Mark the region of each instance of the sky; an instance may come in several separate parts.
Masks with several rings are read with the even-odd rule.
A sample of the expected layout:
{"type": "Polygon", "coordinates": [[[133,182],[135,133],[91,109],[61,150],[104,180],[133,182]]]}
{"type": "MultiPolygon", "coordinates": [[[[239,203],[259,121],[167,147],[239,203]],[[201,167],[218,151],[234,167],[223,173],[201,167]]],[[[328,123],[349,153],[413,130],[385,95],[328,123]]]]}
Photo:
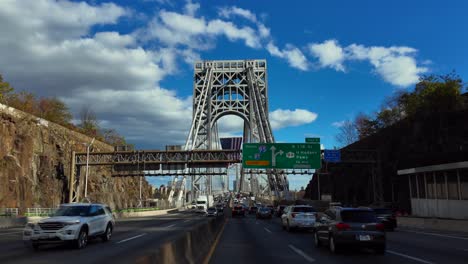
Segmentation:
{"type": "MultiPolygon", "coordinates": [[[[104,1],[0,0],[0,73],[15,89],[33,92],[39,96],[55,96],[65,101],[76,117],[82,107],[89,107],[95,111],[102,127],[114,128],[140,149],[163,149],[165,145],[184,144],[190,127],[192,111],[193,65],[196,60],[267,59],[270,119],[277,142],[304,142],[305,137],[320,137],[325,148],[340,147],[334,138],[344,120],[353,119],[359,112],[372,113],[379,110],[384,99],[399,90],[411,90],[423,74],[445,74],[454,70],[465,80],[467,75],[468,39],[465,16],[468,9],[468,1],[370,1],[261,1],[193,1],[147,0],[104,1]]],[[[219,121],[220,136],[240,135],[242,121],[234,116],[226,116],[219,121]]],[[[306,185],[311,176],[290,176],[291,189],[306,185]]]]}

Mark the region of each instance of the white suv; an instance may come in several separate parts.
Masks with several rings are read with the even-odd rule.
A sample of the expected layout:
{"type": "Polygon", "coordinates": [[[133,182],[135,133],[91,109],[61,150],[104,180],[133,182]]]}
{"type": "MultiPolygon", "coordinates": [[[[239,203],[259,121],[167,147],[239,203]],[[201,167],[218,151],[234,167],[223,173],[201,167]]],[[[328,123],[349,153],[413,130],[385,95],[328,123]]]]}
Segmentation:
{"type": "Polygon", "coordinates": [[[53,216],[43,219],[36,223],[28,223],[23,232],[23,240],[32,244],[33,249],[38,249],[41,244],[57,243],[64,242],[73,242],[74,246],[79,249],[84,248],[87,244],[88,238],[95,237],[101,237],[104,242],[110,240],[115,223],[112,213],[109,207],[102,204],[74,203],[70,204],[62,204],[53,216]]]}
{"type": "Polygon", "coordinates": [[[316,216],[316,210],[312,206],[302,205],[292,205],[294,206],[289,206],[285,208],[281,216],[282,224],[283,229],[290,231],[294,228],[313,229],[315,228],[316,216]]]}

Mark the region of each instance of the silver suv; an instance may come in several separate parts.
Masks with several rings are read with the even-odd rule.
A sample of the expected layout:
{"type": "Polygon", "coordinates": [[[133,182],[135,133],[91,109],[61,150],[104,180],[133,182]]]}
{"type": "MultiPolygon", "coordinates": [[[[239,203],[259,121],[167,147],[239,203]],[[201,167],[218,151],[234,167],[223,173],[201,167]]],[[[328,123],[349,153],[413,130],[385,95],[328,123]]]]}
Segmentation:
{"type": "Polygon", "coordinates": [[[112,232],[115,225],[115,220],[109,207],[102,204],[75,203],[71,204],[62,204],[58,209],[53,216],[43,219],[36,223],[28,223],[23,232],[23,240],[31,244],[34,249],[38,249],[41,244],[72,242],[76,248],[80,249],[86,247],[89,238],[99,237],[105,242],[111,239],[112,232]]]}

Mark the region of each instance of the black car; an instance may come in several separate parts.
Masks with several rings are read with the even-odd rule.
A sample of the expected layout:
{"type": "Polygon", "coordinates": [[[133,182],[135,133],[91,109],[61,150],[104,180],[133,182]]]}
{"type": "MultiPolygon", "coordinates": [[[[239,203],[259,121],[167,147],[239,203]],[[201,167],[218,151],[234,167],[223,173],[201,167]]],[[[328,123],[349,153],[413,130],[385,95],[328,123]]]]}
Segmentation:
{"type": "Polygon", "coordinates": [[[232,212],[232,217],[240,216],[245,217],[245,210],[243,206],[241,205],[237,205],[233,207],[232,212]]]}
{"type": "Polygon", "coordinates": [[[385,254],[386,242],[385,225],[378,220],[374,211],[369,208],[351,208],[335,207],[326,211],[323,215],[318,218],[316,222],[314,238],[315,246],[319,247],[323,244],[327,244],[332,253],[336,253],[341,249],[357,247],[373,248],[379,254],[385,254]]]}
{"type": "Polygon", "coordinates": [[[278,205],[275,211],[275,215],[278,217],[282,217],[280,216],[282,215],[284,210],[286,207],[286,205],[278,205]]]}
{"type": "Polygon", "coordinates": [[[266,218],[270,219],[272,218],[272,214],[270,209],[265,207],[262,207],[258,209],[256,213],[256,218],[258,219],[262,219],[266,218]]]}
{"type": "Polygon", "coordinates": [[[257,212],[258,208],[255,206],[251,206],[249,209],[249,214],[255,214],[257,212]]]}
{"type": "Polygon", "coordinates": [[[375,208],[373,209],[376,215],[378,220],[385,225],[386,230],[394,231],[394,230],[397,226],[397,222],[396,217],[392,210],[388,208],[375,208]]]}

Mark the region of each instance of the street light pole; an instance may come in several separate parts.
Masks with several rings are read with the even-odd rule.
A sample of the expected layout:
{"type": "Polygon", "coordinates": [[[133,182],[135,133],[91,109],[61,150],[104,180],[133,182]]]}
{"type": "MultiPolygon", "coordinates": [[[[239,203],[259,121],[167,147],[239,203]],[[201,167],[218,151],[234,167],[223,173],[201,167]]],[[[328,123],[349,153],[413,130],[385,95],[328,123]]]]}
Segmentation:
{"type": "Polygon", "coordinates": [[[90,148],[94,142],[95,140],[95,138],[93,138],[91,142],[87,146],[87,154],[86,165],[85,182],[85,193],[84,198],[86,199],[88,198],[87,193],[88,179],[89,163],[89,156],[90,148]]]}

